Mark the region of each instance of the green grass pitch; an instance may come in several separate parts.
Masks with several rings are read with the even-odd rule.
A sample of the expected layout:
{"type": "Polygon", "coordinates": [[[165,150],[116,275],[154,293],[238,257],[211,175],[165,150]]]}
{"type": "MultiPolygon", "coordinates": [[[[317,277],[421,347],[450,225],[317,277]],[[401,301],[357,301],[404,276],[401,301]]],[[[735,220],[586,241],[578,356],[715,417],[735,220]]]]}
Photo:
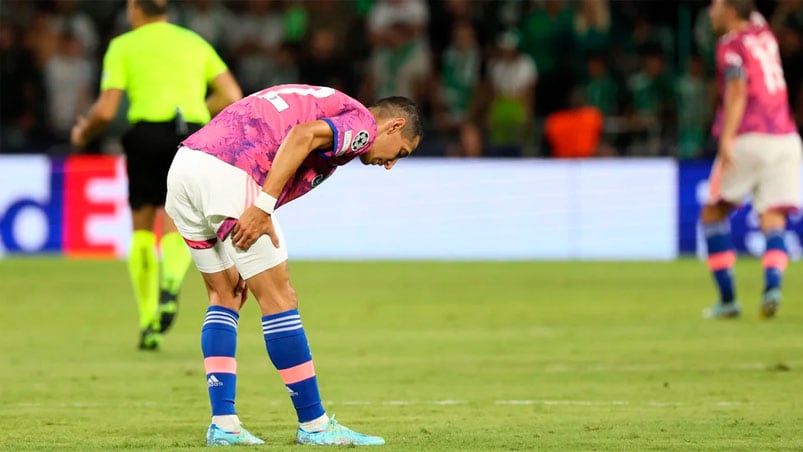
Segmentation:
{"type": "MultiPolygon", "coordinates": [[[[741,259],[736,268],[738,291],[746,314],[736,321],[705,321],[699,311],[714,300],[714,289],[704,263],[689,259],[668,263],[631,262],[405,263],[294,262],[290,265],[327,410],[349,427],[387,438],[386,451],[607,450],[717,450],[730,451],[803,450],[803,265],[793,262],[787,272],[784,302],[778,318],[762,322],[756,314],[763,275],[758,260],[741,259]]],[[[192,268],[185,284],[177,324],[158,352],[138,352],[135,309],[124,262],[35,258],[0,260],[0,306],[3,320],[0,365],[0,450],[187,450],[203,448],[209,410],[198,337],[206,303],[199,276],[192,268]]],[[[265,352],[257,305],[251,298],[240,316],[238,410],[247,428],[267,441],[266,450],[305,450],[292,444],[296,423],[291,403],[265,352]]]]}

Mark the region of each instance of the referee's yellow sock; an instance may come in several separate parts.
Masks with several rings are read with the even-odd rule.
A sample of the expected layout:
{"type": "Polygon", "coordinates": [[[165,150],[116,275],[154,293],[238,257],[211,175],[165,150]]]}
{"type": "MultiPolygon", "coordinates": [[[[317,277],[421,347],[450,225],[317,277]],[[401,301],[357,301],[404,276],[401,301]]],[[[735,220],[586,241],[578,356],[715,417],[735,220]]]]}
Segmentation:
{"type": "Polygon", "coordinates": [[[158,307],[159,275],[159,265],[155,247],[156,243],[156,238],[153,232],[146,230],[134,230],[128,261],[128,266],[135,297],[138,305],[140,330],[143,330],[154,322],[158,307]]]}
{"type": "Polygon", "coordinates": [[[183,280],[192,261],[190,253],[182,237],[176,232],[165,234],[161,239],[162,263],[162,273],[161,290],[166,291],[174,295],[178,293],[181,287],[183,280]]]}
{"type": "Polygon", "coordinates": [[[192,261],[190,253],[182,237],[177,233],[166,233],[161,240],[162,262],[162,269],[158,309],[159,313],[159,321],[158,330],[162,332],[168,331],[174,323],[178,308],[178,295],[185,275],[192,261]]]}

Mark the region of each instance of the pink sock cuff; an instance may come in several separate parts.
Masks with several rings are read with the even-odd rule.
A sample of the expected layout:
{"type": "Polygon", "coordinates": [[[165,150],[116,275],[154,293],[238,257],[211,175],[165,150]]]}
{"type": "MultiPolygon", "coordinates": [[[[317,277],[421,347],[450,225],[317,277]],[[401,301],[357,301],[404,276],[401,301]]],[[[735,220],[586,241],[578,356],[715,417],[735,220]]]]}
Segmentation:
{"type": "Polygon", "coordinates": [[[285,384],[293,384],[316,376],[312,360],[286,369],[278,370],[285,384]]]}
{"type": "Polygon", "coordinates": [[[788,263],[788,255],[783,251],[775,249],[777,250],[769,250],[763,255],[762,262],[764,268],[777,268],[784,272],[787,267],[788,263]]]}
{"type": "Polygon", "coordinates": [[[732,268],[735,263],[736,259],[736,255],[734,251],[724,251],[718,253],[710,254],[708,257],[708,264],[711,271],[717,271],[732,268]]]}
{"type": "Polygon", "coordinates": [[[215,373],[224,373],[237,374],[237,368],[236,359],[233,357],[208,357],[204,359],[204,365],[206,374],[215,373]]]}

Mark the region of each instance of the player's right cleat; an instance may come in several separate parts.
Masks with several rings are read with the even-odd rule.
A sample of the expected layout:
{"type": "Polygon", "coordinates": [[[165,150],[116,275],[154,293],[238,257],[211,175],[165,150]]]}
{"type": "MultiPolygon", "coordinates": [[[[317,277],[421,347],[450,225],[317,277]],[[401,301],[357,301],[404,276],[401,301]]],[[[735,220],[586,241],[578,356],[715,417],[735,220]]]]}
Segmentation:
{"type": "Polygon", "coordinates": [[[310,445],[342,445],[365,446],[385,445],[385,440],[380,437],[367,435],[356,432],[338,423],[335,419],[333,414],[329,422],[323,430],[310,432],[303,429],[299,428],[297,432],[296,443],[310,445]]]}
{"type": "Polygon", "coordinates": [[[239,431],[233,432],[228,432],[222,429],[215,424],[211,424],[208,429],[206,436],[206,445],[210,447],[217,446],[256,445],[261,445],[265,442],[241,427],[239,431]]]}
{"type": "Polygon", "coordinates": [[[140,332],[139,350],[145,350],[152,351],[158,349],[162,341],[162,334],[149,327],[140,332]]]}
{"type": "Polygon", "coordinates": [[[719,302],[712,306],[703,310],[703,317],[708,319],[715,318],[719,319],[738,318],[741,314],[741,308],[738,302],[734,301],[729,303],[723,303],[719,302]]]}
{"type": "Polygon", "coordinates": [[[760,310],[760,316],[765,319],[773,318],[776,314],[780,306],[782,296],[780,288],[771,288],[763,294],[760,310]]]}
{"type": "Polygon", "coordinates": [[[178,300],[177,302],[178,295],[165,290],[161,290],[160,295],[158,309],[160,332],[165,333],[170,329],[174,322],[178,309],[178,300]]]}

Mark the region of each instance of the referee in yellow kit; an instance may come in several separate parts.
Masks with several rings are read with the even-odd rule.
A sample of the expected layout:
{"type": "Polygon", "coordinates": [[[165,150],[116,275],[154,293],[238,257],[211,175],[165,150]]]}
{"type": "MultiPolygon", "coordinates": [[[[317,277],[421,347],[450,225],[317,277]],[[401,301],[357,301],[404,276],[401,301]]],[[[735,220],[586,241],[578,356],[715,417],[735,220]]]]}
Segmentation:
{"type": "Polygon", "coordinates": [[[129,201],[132,211],[133,233],[128,262],[129,271],[139,308],[140,349],[155,350],[161,343],[162,335],[171,325],[177,311],[177,297],[184,276],[191,262],[191,257],[173,222],[163,211],[166,193],[166,176],[180,141],[209,121],[211,116],[242,97],[241,89],[221,59],[210,45],[194,32],[168,23],[168,0],[127,0],[127,14],[132,30],[112,40],[104,57],[99,97],[92,106],[86,118],[80,117],[72,130],[71,141],[74,146],[83,147],[103,130],[115,117],[124,91],[129,97],[128,119],[131,126],[122,139],[127,164],[129,201]],[[162,227],[161,250],[161,270],[156,250],[155,220],[160,210],[162,227]],[[207,98],[207,87],[211,87],[211,95],[207,98]]]}

